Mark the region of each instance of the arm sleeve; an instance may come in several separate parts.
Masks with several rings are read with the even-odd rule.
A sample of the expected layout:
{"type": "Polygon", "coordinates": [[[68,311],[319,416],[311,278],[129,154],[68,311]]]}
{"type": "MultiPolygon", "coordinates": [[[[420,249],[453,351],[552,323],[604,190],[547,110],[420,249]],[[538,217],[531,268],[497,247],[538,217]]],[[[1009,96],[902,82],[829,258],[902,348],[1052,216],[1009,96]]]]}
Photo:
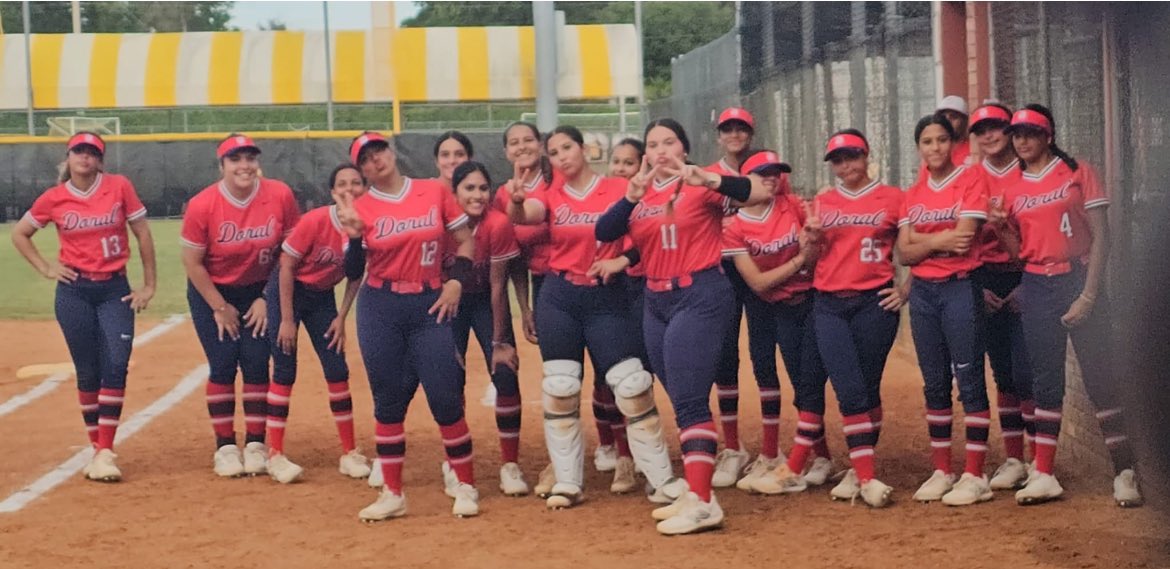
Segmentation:
{"type": "Polygon", "coordinates": [[[610,242],[618,240],[628,232],[630,217],[637,205],[622,197],[609,208],[598,220],[595,226],[595,235],[598,240],[604,242],[610,242]]]}
{"type": "Polygon", "coordinates": [[[361,237],[350,239],[346,248],[344,260],[344,268],[347,279],[352,280],[356,280],[361,278],[365,271],[366,259],[366,251],[361,237]]]}

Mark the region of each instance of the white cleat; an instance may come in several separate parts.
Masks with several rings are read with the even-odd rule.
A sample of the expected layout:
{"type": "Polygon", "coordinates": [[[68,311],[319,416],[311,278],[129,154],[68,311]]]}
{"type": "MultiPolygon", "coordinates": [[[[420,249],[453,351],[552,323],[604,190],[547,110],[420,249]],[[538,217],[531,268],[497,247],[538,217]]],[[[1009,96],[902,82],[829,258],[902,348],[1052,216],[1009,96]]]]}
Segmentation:
{"type": "Polygon", "coordinates": [[[122,474],[116,463],[117,455],[113,453],[111,449],[100,449],[94,456],[91,461],[85,469],[85,475],[87,479],[96,481],[107,482],[116,482],[121,481],[122,474]]]}
{"type": "Polygon", "coordinates": [[[446,460],[441,463],[441,469],[444,486],[444,494],[451,498],[456,498],[456,491],[460,483],[456,474],[446,460]]]}
{"type": "Polygon", "coordinates": [[[380,463],[374,460],[371,465],[371,472],[367,479],[367,484],[372,488],[380,489],[385,485],[383,472],[380,463]]]}
{"type": "Polygon", "coordinates": [[[548,498],[552,491],[554,485],[556,484],[555,473],[551,464],[548,464],[540,473],[538,477],[538,481],[534,488],[535,494],[542,498],[548,498]]]}
{"type": "Polygon", "coordinates": [[[860,494],[861,488],[859,480],[854,469],[851,468],[845,472],[844,476],[841,480],[830,492],[831,499],[836,500],[853,500],[860,494]]]}
{"type": "Polygon", "coordinates": [[[517,497],[526,495],[530,492],[528,485],[524,479],[523,474],[518,464],[512,462],[503,464],[500,470],[500,491],[507,496],[517,497]]]}
{"type": "Polygon", "coordinates": [[[913,499],[920,502],[928,502],[941,500],[943,496],[953,488],[956,478],[953,474],[947,474],[940,470],[935,470],[927,481],[923,483],[913,496],[913,499]]]}
{"type": "Polygon", "coordinates": [[[610,489],[612,493],[619,494],[627,493],[632,491],[637,487],[637,483],[635,473],[635,465],[633,459],[629,457],[618,457],[615,463],[614,474],[610,489]]]}
{"type": "Polygon", "coordinates": [[[594,455],[594,463],[595,467],[598,472],[610,472],[615,470],[618,459],[618,453],[616,447],[612,445],[603,445],[596,448],[594,455]]]}
{"type": "Polygon", "coordinates": [[[858,495],[862,499],[864,503],[872,508],[882,508],[889,505],[891,496],[893,489],[889,486],[876,479],[873,479],[861,484],[858,495]]]}
{"type": "Polygon", "coordinates": [[[341,456],[339,462],[339,472],[343,475],[355,479],[363,479],[368,478],[371,474],[371,466],[368,458],[355,449],[341,456]]]}
{"type": "Polygon", "coordinates": [[[660,504],[672,504],[687,493],[689,490],[689,485],[684,478],[672,478],[661,487],[656,489],[646,497],[651,503],[660,504]]]}
{"type": "Polygon", "coordinates": [[[404,495],[396,494],[387,488],[383,488],[376,501],[363,509],[359,513],[359,519],[366,522],[376,522],[405,515],[407,511],[407,505],[404,495]]]}
{"type": "Polygon", "coordinates": [[[832,473],[833,467],[832,461],[826,458],[817,456],[813,461],[803,476],[805,483],[810,486],[820,486],[825,484],[832,473]]]}
{"type": "Polygon", "coordinates": [[[265,474],[267,471],[267,461],[268,449],[264,443],[256,442],[251,442],[246,444],[243,455],[244,474],[253,476],[265,474]]]}
{"type": "Polygon", "coordinates": [[[583,491],[578,487],[574,485],[565,483],[557,483],[553,486],[552,491],[546,500],[546,508],[554,510],[568,509],[580,504],[584,501],[583,491]]]}
{"type": "Polygon", "coordinates": [[[717,455],[712,481],[712,485],[718,488],[734,486],[741,476],[750,459],[750,455],[742,450],[725,449],[717,455]]]}
{"type": "Polygon", "coordinates": [[[752,486],[753,482],[766,475],[777,468],[784,462],[780,457],[770,459],[761,454],[751,464],[747,469],[746,473],[736,484],[736,488],[751,493],[755,491],[752,486]]]}
{"type": "Polygon", "coordinates": [[[1139,507],[1143,505],[1144,501],[1140,492],[1136,472],[1132,469],[1125,469],[1114,478],[1114,491],[1113,496],[1117,504],[1123,508],[1128,508],[1139,507]]]}
{"type": "Polygon", "coordinates": [[[237,445],[232,444],[220,447],[214,454],[214,473],[221,477],[238,477],[244,475],[244,469],[243,458],[240,450],[237,445]]]}
{"type": "Polygon", "coordinates": [[[709,502],[702,502],[694,492],[689,492],[677,502],[675,514],[659,522],[656,526],[658,532],[665,535],[678,535],[695,533],[716,528],[722,525],[724,514],[713,493],[709,502]]]}
{"type": "Polygon", "coordinates": [[[950,491],[942,497],[942,503],[949,506],[965,506],[988,501],[992,499],[993,493],[986,476],[978,476],[968,473],[964,473],[950,491]]]}
{"type": "Polygon", "coordinates": [[[1063,489],[1054,475],[1035,471],[1030,477],[1028,482],[1023,489],[1017,491],[1015,496],[1018,504],[1023,505],[1034,505],[1058,499],[1063,493],[1063,489]]]}
{"type": "Polygon", "coordinates": [[[280,483],[285,484],[289,484],[298,480],[301,476],[303,472],[303,468],[289,460],[285,454],[282,453],[271,456],[267,462],[267,471],[271,478],[280,483]]]}
{"type": "Polygon", "coordinates": [[[791,471],[786,463],[781,463],[778,467],[765,473],[752,482],[751,489],[756,492],[769,495],[800,493],[806,490],[808,486],[803,477],[791,471]]]}
{"type": "Polygon", "coordinates": [[[479,495],[475,487],[465,483],[459,483],[453,491],[454,504],[452,510],[453,515],[460,518],[471,517],[478,515],[479,511],[478,501],[479,495]]]}
{"type": "Polygon", "coordinates": [[[1027,466],[1019,460],[1014,458],[1008,458],[1003,464],[998,467],[990,480],[989,485],[992,490],[1013,490],[1021,488],[1026,484],[1029,474],[1027,466]]]}

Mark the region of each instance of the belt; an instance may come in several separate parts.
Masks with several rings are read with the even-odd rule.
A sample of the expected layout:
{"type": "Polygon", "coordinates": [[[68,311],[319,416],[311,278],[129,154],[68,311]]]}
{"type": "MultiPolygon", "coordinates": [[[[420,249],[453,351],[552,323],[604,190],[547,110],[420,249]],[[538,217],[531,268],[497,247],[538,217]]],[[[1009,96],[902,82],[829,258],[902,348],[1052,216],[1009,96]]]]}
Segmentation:
{"type": "Polygon", "coordinates": [[[794,294],[788,298],[779,300],[779,302],[789,306],[796,306],[804,303],[808,298],[810,294],[806,291],[803,292],[799,292],[794,294]]]}
{"type": "Polygon", "coordinates": [[[1071,272],[1081,264],[1075,264],[1070,261],[1056,263],[1026,263],[1024,267],[1024,271],[1031,274],[1046,276],[1055,276],[1067,274],[1071,272]]]}
{"type": "Polygon", "coordinates": [[[597,277],[589,277],[585,275],[563,271],[556,271],[554,274],[569,283],[578,286],[594,287],[602,285],[602,281],[597,277]]]}
{"type": "Polygon", "coordinates": [[[718,265],[678,277],[660,278],[646,277],[646,286],[648,290],[655,292],[662,292],[686,288],[694,284],[694,280],[695,276],[708,271],[716,270],[723,274],[722,266],[718,265]]]}
{"type": "Polygon", "coordinates": [[[942,283],[949,282],[953,280],[960,280],[967,279],[970,275],[969,270],[957,273],[945,277],[939,278],[926,278],[914,276],[915,279],[931,283],[942,283]]]}
{"type": "Polygon", "coordinates": [[[95,282],[106,281],[110,280],[116,277],[125,276],[126,272],[125,269],[112,272],[91,272],[74,269],[77,273],[79,277],[95,282]]]}
{"type": "Polygon", "coordinates": [[[418,294],[429,290],[433,290],[441,288],[441,279],[435,278],[425,281],[392,281],[379,278],[380,277],[371,276],[366,279],[366,284],[374,288],[385,290],[401,294],[418,294]]]}
{"type": "Polygon", "coordinates": [[[989,272],[998,273],[1017,273],[1021,271],[1022,265],[1017,262],[1007,262],[1003,263],[986,263],[981,266],[989,272]]]}

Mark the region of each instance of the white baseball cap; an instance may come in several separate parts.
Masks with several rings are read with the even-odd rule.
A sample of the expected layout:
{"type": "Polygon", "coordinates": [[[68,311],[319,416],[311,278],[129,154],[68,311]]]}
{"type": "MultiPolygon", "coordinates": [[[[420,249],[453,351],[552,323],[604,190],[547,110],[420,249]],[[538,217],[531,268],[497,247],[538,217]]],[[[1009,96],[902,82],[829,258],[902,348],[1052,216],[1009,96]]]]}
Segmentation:
{"type": "Polygon", "coordinates": [[[944,97],[937,107],[936,111],[951,110],[966,115],[968,114],[967,104],[965,99],[956,95],[951,95],[944,97]]]}

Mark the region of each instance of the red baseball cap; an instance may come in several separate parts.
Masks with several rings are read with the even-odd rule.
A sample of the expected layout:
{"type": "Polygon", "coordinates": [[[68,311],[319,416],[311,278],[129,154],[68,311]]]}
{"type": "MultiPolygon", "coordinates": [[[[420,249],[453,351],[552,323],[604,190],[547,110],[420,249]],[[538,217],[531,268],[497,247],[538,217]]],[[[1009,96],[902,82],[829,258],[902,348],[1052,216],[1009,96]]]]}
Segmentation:
{"type": "Polygon", "coordinates": [[[236,152],[244,150],[249,150],[258,154],[262,153],[259,148],[250,137],[243,135],[236,135],[228,138],[219,144],[217,151],[217,158],[222,159],[227,156],[236,152]]]}
{"type": "Polygon", "coordinates": [[[839,150],[851,149],[868,154],[869,150],[867,143],[862,137],[853,134],[843,133],[831,137],[827,144],[823,161],[829,161],[833,153],[839,150]]]}
{"type": "Polygon", "coordinates": [[[87,145],[94,147],[100,154],[104,155],[105,147],[104,141],[98,135],[87,132],[74,134],[67,142],[67,152],[72,151],[76,146],[87,145]]]}
{"type": "Polygon", "coordinates": [[[720,128],[727,122],[735,120],[745,123],[748,127],[754,130],[754,117],[745,109],[737,107],[731,107],[722,111],[718,119],[716,127],[720,128]]]}
{"type": "Polygon", "coordinates": [[[790,165],[781,161],[777,153],[770,150],[762,150],[756,152],[747,158],[740,167],[740,173],[744,175],[752,173],[763,175],[778,175],[781,173],[790,173],[792,170],[790,165]]]}
{"type": "Polygon", "coordinates": [[[357,166],[358,160],[362,150],[368,145],[374,143],[382,143],[389,146],[389,140],[384,136],[376,132],[368,131],[354,139],[350,146],[349,151],[351,162],[357,166]]]}
{"type": "Polygon", "coordinates": [[[1022,109],[1015,112],[1012,116],[1009,131],[1017,129],[1019,127],[1030,127],[1039,129],[1051,135],[1053,131],[1050,121],[1042,114],[1036,111],[1029,109],[1022,109]]]}
{"type": "Polygon", "coordinates": [[[1010,124],[1012,118],[1010,114],[1001,107],[992,105],[986,105],[975,110],[970,117],[970,129],[974,129],[977,124],[984,121],[997,121],[1010,124]]]}

